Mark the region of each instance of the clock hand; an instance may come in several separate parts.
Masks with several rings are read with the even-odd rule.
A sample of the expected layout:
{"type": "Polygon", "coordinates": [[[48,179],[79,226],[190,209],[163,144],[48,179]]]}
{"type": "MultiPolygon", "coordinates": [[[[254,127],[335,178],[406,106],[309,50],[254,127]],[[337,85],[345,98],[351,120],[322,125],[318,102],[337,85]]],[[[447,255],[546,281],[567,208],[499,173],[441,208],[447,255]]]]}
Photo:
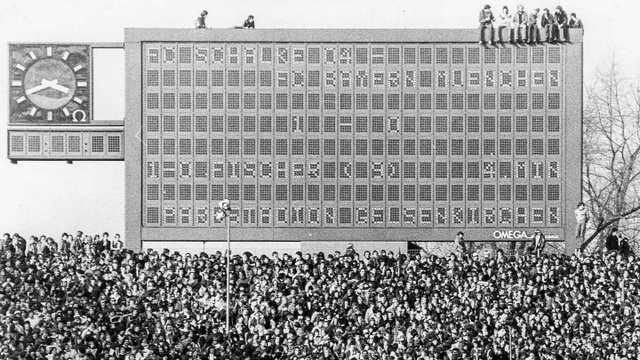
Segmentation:
{"type": "MultiPolygon", "coordinates": [[[[65,94],[69,94],[68,93],[70,89],[64,86],[60,85],[56,84],[51,84],[49,87],[55,90],[57,90],[65,94]]],[[[56,81],[57,83],[57,80],[56,81]]]]}
{"type": "MultiPolygon", "coordinates": [[[[27,96],[28,95],[29,95],[39,91],[47,88],[51,86],[51,82],[48,81],[44,79],[42,79],[41,84],[26,90],[25,92],[27,96]]],[[[56,82],[57,84],[57,79],[56,82]]]]}

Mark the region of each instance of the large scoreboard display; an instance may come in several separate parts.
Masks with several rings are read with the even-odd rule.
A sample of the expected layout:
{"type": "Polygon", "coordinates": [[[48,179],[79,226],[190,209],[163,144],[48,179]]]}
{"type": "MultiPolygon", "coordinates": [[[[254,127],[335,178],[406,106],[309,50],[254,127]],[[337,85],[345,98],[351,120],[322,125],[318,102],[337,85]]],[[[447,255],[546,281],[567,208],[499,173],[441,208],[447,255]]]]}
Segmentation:
{"type": "Polygon", "coordinates": [[[127,178],[128,205],[127,236],[140,240],[180,239],[185,240],[225,239],[224,224],[214,220],[218,202],[227,197],[232,205],[231,225],[236,238],[248,240],[448,240],[460,229],[471,239],[496,239],[512,230],[544,229],[554,239],[564,240],[575,204],[580,200],[582,48],[580,33],[568,44],[478,46],[475,31],[399,30],[255,30],[127,30],[128,84],[136,94],[128,90],[127,127],[127,178]]]}

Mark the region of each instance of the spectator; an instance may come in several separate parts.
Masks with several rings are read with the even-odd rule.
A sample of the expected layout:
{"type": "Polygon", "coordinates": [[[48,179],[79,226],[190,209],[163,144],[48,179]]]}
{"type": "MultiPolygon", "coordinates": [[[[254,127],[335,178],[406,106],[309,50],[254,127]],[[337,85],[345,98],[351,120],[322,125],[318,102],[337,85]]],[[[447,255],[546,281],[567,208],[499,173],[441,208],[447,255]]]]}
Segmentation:
{"type": "Polygon", "coordinates": [[[198,29],[205,29],[207,28],[206,23],[206,18],[208,14],[208,12],[207,10],[203,10],[200,14],[200,16],[196,18],[195,23],[195,27],[198,29]]]}
{"type": "Polygon", "coordinates": [[[46,236],[42,235],[38,240],[36,245],[37,247],[37,254],[48,254],[49,252],[49,248],[47,238],[46,236]]]}
{"type": "Polygon", "coordinates": [[[571,28],[578,28],[582,29],[583,28],[583,24],[581,20],[578,18],[577,17],[575,12],[573,12],[570,14],[570,18],[568,23],[568,27],[571,28]]]}
{"type": "Polygon", "coordinates": [[[524,10],[524,6],[520,4],[517,7],[517,11],[513,17],[513,32],[514,32],[512,40],[520,43],[524,42],[524,43],[528,42],[528,15],[524,10]]]}
{"type": "Polygon", "coordinates": [[[114,239],[111,243],[111,250],[117,251],[122,250],[124,245],[120,237],[120,234],[115,233],[117,234],[114,235],[114,239]]]}
{"type": "Polygon", "coordinates": [[[614,227],[611,230],[611,234],[607,237],[605,245],[607,251],[618,251],[620,247],[619,246],[619,237],[618,228],[614,227]]]}
{"type": "Polygon", "coordinates": [[[66,232],[62,234],[61,238],[60,245],[59,249],[61,253],[66,255],[67,254],[69,253],[71,248],[71,244],[69,240],[69,236],[66,232]]]}
{"type": "Polygon", "coordinates": [[[494,46],[494,32],[493,23],[495,20],[491,10],[491,6],[487,4],[480,12],[479,17],[479,22],[480,26],[479,27],[480,31],[479,44],[482,45],[486,43],[486,33],[488,30],[490,34],[489,37],[489,43],[494,46]]]}
{"type": "Polygon", "coordinates": [[[29,242],[27,246],[27,253],[35,255],[38,254],[39,245],[38,247],[39,239],[35,236],[31,236],[29,240],[29,242]]]}
{"type": "Polygon", "coordinates": [[[460,230],[456,235],[454,242],[455,251],[459,258],[463,258],[465,255],[467,250],[466,248],[466,244],[464,238],[464,233],[460,230]]]}
{"type": "Polygon", "coordinates": [[[501,43],[505,42],[502,34],[503,30],[506,30],[509,38],[509,42],[513,42],[513,34],[511,26],[513,22],[513,18],[511,14],[509,14],[509,10],[507,6],[503,6],[502,11],[498,18],[498,41],[501,43]]]}
{"type": "Polygon", "coordinates": [[[552,41],[568,41],[568,36],[567,28],[568,18],[566,13],[561,6],[557,6],[554,15],[554,23],[553,30],[552,41]]]}
{"type": "Polygon", "coordinates": [[[6,233],[3,236],[2,246],[0,249],[0,255],[7,253],[9,253],[12,255],[16,253],[16,247],[14,244],[13,238],[11,238],[10,234],[6,233]]]}
{"type": "Polygon", "coordinates": [[[5,251],[5,247],[9,245],[11,242],[11,237],[9,233],[4,233],[3,236],[2,240],[0,242],[0,252],[4,252],[5,251]]]}
{"type": "Polygon", "coordinates": [[[580,202],[574,212],[576,219],[576,232],[575,236],[577,242],[578,240],[581,245],[584,241],[585,233],[587,224],[589,219],[587,210],[584,203],[580,202]]]}
{"type": "Polygon", "coordinates": [[[100,247],[99,245],[100,251],[97,252],[100,253],[101,253],[106,250],[107,251],[111,249],[111,242],[109,239],[109,234],[108,232],[104,232],[102,235],[102,239],[100,241],[100,247]]]}
{"type": "Polygon", "coordinates": [[[436,256],[405,258],[399,254],[374,251],[359,258],[356,253],[333,254],[255,256],[249,253],[231,258],[231,329],[225,334],[226,294],[226,257],[221,254],[182,254],[165,251],[104,251],[102,256],[91,256],[95,252],[34,254],[0,256],[0,359],[308,359],[506,359],[510,352],[515,359],[637,359],[640,354],[640,281],[640,260],[631,255],[552,255],[541,251],[538,256],[505,257],[498,251],[496,257],[442,258],[436,256]]]}
{"type": "Polygon", "coordinates": [[[83,233],[82,232],[78,232],[73,240],[72,249],[71,247],[72,252],[76,255],[84,254],[84,244],[82,238],[83,233]]]}
{"type": "Polygon", "coordinates": [[[628,237],[623,237],[621,241],[619,246],[620,252],[623,256],[627,257],[633,254],[632,253],[630,246],[628,237]]]}
{"type": "Polygon", "coordinates": [[[243,25],[243,28],[250,29],[254,29],[255,27],[254,17],[253,15],[249,15],[247,19],[245,21],[243,25]]]}
{"type": "Polygon", "coordinates": [[[57,253],[59,248],[58,244],[57,244],[53,238],[49,237],[46,242],[47,242],[47,247],[49,252],[52,253],[57,253]]]}
{"type": "Polygon", "coordinates": [[[14,234],[13,238],[15,245],[16,243],[15,248],[17,252],[17,255],[24,256],[26,253],[26,240],[16,233],[17,234],[14,234]]]}
{"type": "Polygon", "coordinates": [[[548,8],[544,8],[543,11],[543,15],[542,13],[540,27],[545,30],[546,36],[546,42],[556,41],[554,40],[553,39],[553,34],[555,26],[555,20],[554,16],[550,13],[548,8]]]}
{"type": "Polygon", "coordinates": [[[532,13],[529,14],[528,21],[528,34],[529,44],[540,43],[540,30],[538,26],[538,21],[540,9],[539,8],[535,8],[532,13]]]}
{"type": "Polygon", "coordinates": [[[544,249],[546,244],[546,239],[544,235],[541,231],[540,229],[536,229],[533,236],[532,241],[531,252],[537,256],[540,256],[544,249]]]}

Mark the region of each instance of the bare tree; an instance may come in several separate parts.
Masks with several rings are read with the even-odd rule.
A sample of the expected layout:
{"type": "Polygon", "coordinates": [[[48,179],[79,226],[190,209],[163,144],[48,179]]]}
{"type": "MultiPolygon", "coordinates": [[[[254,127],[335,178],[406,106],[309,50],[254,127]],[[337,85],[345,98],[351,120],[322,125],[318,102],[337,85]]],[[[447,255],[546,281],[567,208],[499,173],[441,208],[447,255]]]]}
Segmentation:
{"type": "Polygon", "coordinates": [[[632,231],[640,222],[640,86],[619,73],[615,61],[611,61],[609,68],[598,72],[594,81],[586,90],[586,98],[584,118],[584,189],[593,227],[593,231],[581,246],[582,251],[595,239],[605,237],[603,231],[614,224],[623,230],[627,224],[632,231]]]}

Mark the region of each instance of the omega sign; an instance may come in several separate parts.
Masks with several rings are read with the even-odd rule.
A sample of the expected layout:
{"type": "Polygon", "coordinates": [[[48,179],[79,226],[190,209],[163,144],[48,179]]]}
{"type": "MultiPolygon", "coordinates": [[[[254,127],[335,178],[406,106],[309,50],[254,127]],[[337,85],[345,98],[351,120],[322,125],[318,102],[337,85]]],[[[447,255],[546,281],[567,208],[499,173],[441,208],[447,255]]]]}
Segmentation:
{"type": "MultiPolygon", "coordinates": [[[[514,230],[495,230],[493,234],[494,239],[532,239],[534,234],[533,230],[528,233],[527,231],[514,230]]],[[[549,240],[550,239],[554,240],[559,239],[559,235],[555,234],[545,234],[545,238],[549,240]]]]}

